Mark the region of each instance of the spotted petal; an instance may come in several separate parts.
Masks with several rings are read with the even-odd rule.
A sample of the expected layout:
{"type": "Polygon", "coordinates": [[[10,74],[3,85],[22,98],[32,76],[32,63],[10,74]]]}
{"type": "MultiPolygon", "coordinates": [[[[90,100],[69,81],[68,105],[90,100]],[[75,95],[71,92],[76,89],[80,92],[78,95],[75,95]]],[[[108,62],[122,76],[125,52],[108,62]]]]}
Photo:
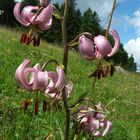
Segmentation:
{"type": "Polygon", "coordinates": [[[23,88],[30,90],[32,90],[32,87],[33,83],[28,83],[26,78],[27,74],[27,72],[35,72],[34,69],[28,68],[26,68],[27,66],[30,62],[30,60],[26,59],[25,59],[22,64],[18,67],[15,73],[15,77],[16,79],[23,88]]]}

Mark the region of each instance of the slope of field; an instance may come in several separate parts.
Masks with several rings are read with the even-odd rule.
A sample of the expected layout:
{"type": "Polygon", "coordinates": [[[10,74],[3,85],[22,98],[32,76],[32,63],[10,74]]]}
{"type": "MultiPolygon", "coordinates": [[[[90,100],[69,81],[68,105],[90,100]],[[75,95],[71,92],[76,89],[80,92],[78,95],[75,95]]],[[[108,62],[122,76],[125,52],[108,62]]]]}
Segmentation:
{"type": "MultiPolygon", "coordinates": [[[[63,110],[56,109],[57,105],[51,101],[47,99],[50,109],[45,112],[42,111],[42,101],[45,100],[45,96],[41,93],[38,94],[39,102],[39,111],[38,115],[33,115],[33,109],[34,99],[36,98],[36,94],[21,89],[16,82],[14,76],[16,68],[22,63],[24,59],[30,59],[32,62],[32,66],[37,63],[41,63],[42,64],[51,59],[57,59],[60,64],[62,62],[63,52],[62,47],[56,45],[48,44],[46,41],[42,42],[39,48],[35,48],[31,46],[26,46],[19,43],[19,39],[21,33],[4,27],[0,27],[0,140],[23,140],[21,139],[30,140],[40,140],[45,139],[45,137],[53,135],[50,139],[59,140],[63,139],[64,129],[64,122],[65,116],[63,110]],[[30,99],[32,101],[27,111],[23,112],[21,108],[25,99],[30,99]]],[[[140,75],[136,73],[124,72],[126,73],[118,73],[116,72],[114,76],[103,79],[97,81],[95,88],[92,94],[95,103],[102,102],[106,107],[108,111],[108,119],[113,122],[113,128],[111,132],[105,137],[99,139],[112,140],[140,140],[140,75]]],[[[87,93],[91,92],[93,80],[88,78],[88,75],[95,70],[96,63],[83,60],[76,52],[70,50],[69,57],[68,74],[68,78],[72,81],[74,85],[74,89],[71,96],[69,100],[69,104],[73,104],[83,93],[87,93]]],[[[83,140],[88,140],[91,138],[81,134],[78,139],[83,140]]],[[[49,64],[46,70],[54,69],[55,64],[49,64]]],[[[71,123],[71,136],[73,132],[73,123],[71,123]]],[[[60,108],[61,108],[63,102],[59,102],[60,108]]]]}

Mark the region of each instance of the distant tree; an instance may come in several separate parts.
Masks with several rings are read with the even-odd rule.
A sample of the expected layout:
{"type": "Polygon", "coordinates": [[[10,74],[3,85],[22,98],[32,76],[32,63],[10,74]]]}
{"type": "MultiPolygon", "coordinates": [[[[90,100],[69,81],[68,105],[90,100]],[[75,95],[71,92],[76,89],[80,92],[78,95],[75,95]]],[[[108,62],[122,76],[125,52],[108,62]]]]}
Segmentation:
{"type": "Polygon", "coordinates": [[[15,21],[15,19],[13,13],[13,9],[15,4],[14,0],[0,0],[0,12],[1,10],[0,15],[0,24],[13,25],[14,25],[15,21]]]}
{"type": "Polygon", "coordinates": [[[37,5],[38,4],[38,0],[24,0],[23,3],[25,5],[37,5]]]}
{"type": "Polygon", "coordinates": [[[114,64],[119,65],[126,69],[131,70],[137,71],[136,70],[136,63],[134,61],[133,55],[132,55],[129,57],[127,52],[125,51],[122,43],[121,42],[119,50],[113,57],[112,56],[110,60],[114,62],[114,64]]]}
{"type": "Polygon", "coordinates": [[[81,19],[81,29],[80,27],[81,32],[86,32],[84,31],[89,32],[96,35],[100,34],[102,32],[102,28],[100,24],[100,20],[98,15],[96,11],[93,12],[90,8],[88,9],[86,10],[88,11],[85,11],[81,19]]]}
{"type": "Polygon", "coordinates": [[[80,32],[81,22],[81,13],[79,9],[76,9],[77,4],[76,1],[77,0],[73,0],[69,1],[69,12],[67,22],[68,37],[68,41],[70,41],[76,37],[80,32]]]}
{"type": "Polygon", "coordinates": [[[135,62],[134,63],[134,58],[132,54],[128,59],[128,63],[127,64],[126,69],[134,71],[136,71],[137,66],[135,62]]]}

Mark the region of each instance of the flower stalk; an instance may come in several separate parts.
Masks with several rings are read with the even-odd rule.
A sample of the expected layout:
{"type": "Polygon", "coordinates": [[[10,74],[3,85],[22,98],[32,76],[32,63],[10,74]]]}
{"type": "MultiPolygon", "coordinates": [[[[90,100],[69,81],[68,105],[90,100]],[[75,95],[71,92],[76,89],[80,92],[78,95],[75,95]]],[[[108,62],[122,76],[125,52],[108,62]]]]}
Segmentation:
{"type": "MultiPolygon", "coordinates": [[[[68,0],[65,0],[65,6],[63,18],[62,23],[62,34],[63,40],[64,50],[63,61],[65,75],[67,73],[68,57],[68,48],[69,50],[67,43],[67,33],[66,24],[68,12],[68,0]]],[[[70,119],[70,112],[68,104],[67,99],[65,92],[65,87],[62,92],[62,96],[65,110],[66,114],[66,122],[65,131],[64,140],[68,140],[69,136],[70,119]]]]}
{"type": "Polygon", "coordinates": [[[105,37],[108,38],[108,35],[111,24],[114,12],[116,5],[116,0],[114,0],[112,10],[111,12],[109,21],[108,26],[106,32],[105,37]]]}

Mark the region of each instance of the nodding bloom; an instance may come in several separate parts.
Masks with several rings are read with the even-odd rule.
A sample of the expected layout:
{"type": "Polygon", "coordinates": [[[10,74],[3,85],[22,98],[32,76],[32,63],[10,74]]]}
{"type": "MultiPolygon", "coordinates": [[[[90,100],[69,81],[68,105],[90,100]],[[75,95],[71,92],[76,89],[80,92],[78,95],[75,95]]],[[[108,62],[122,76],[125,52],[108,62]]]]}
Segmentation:
{"type": "Polygon", "coordinates": [[[92,136],[96,137],[100,137],[104,136],[109,132],[110,132],[112,128],[112,124],[111,122],[107,120],[106,116],[102,113],[104,110],[104,108],[102,104],[97,104],[99,105],[95,106],[95,109],[93,109],[89,107],[85,106],[82,106],[75,114],[75,120],[80,129],[81,129],[85,132],[92,136]]]}
{"type": "Polygon", "coordinates": [[[91,60],[95,59],[96,58],[102,58],[107,56],[110,57],[114,55],[118,50],[119,48],[119,44],[120,42],[118,33],[114,30],[112,30],[110,31],[114,39],[114,47],[112,47],[110,43],[107,38],[102,35],[99,35],[93,38],[93,40],[88,38],[85,36],[84,35],[80,36],[79,41],[80,42],[79,47],[79,51],[81,55],[84,59],[91,60]]]}
{"type": "Polygon", "coordinates": [[[45,95],[50,97],[53,99],[62,99],[62,91],[65,86],[65,89],[67,97],[67,99],[72,91],[73,86],[71,82],[67,82],[66,79],[65,73],[64,73],[63,69],[59,66],[56,67],[56,72],[52,71],[46,72],[48,71],[42,71],[40,64],[36,64],[33,68],[27,66],[32,62],[30,60],[26,59],[25,59],[22,64],[18,67],[15,73],[15,75],[16,79],[21,86],[26,89],[30,91],[39,91],[37,90],[44,92],[45,95]]]}
{"type": "Polygon", "coordinates": [[[41,4],[41,5],[45,5],[46,7],[33,6],[29,5],[24,7],[22,11],[21,12],[21,7],[22,3],[20,2],[16,3],[15,7],[14,8],[14,15],[18,22],[27,27],[31,27],[31,29],[29,33],[27,34],[22,34],[21,39],[21,43],[24,43],[28,45],[29,45],[32,41],[34,46],[39,46],[40,42],[40,38],[35,35],[37,31],[42,30],[46,30],[50,28],[52,24],[52,22],[53,6],[48,2],[50,2],[49,0],[43,1],[40,0],[41,4]]]}

